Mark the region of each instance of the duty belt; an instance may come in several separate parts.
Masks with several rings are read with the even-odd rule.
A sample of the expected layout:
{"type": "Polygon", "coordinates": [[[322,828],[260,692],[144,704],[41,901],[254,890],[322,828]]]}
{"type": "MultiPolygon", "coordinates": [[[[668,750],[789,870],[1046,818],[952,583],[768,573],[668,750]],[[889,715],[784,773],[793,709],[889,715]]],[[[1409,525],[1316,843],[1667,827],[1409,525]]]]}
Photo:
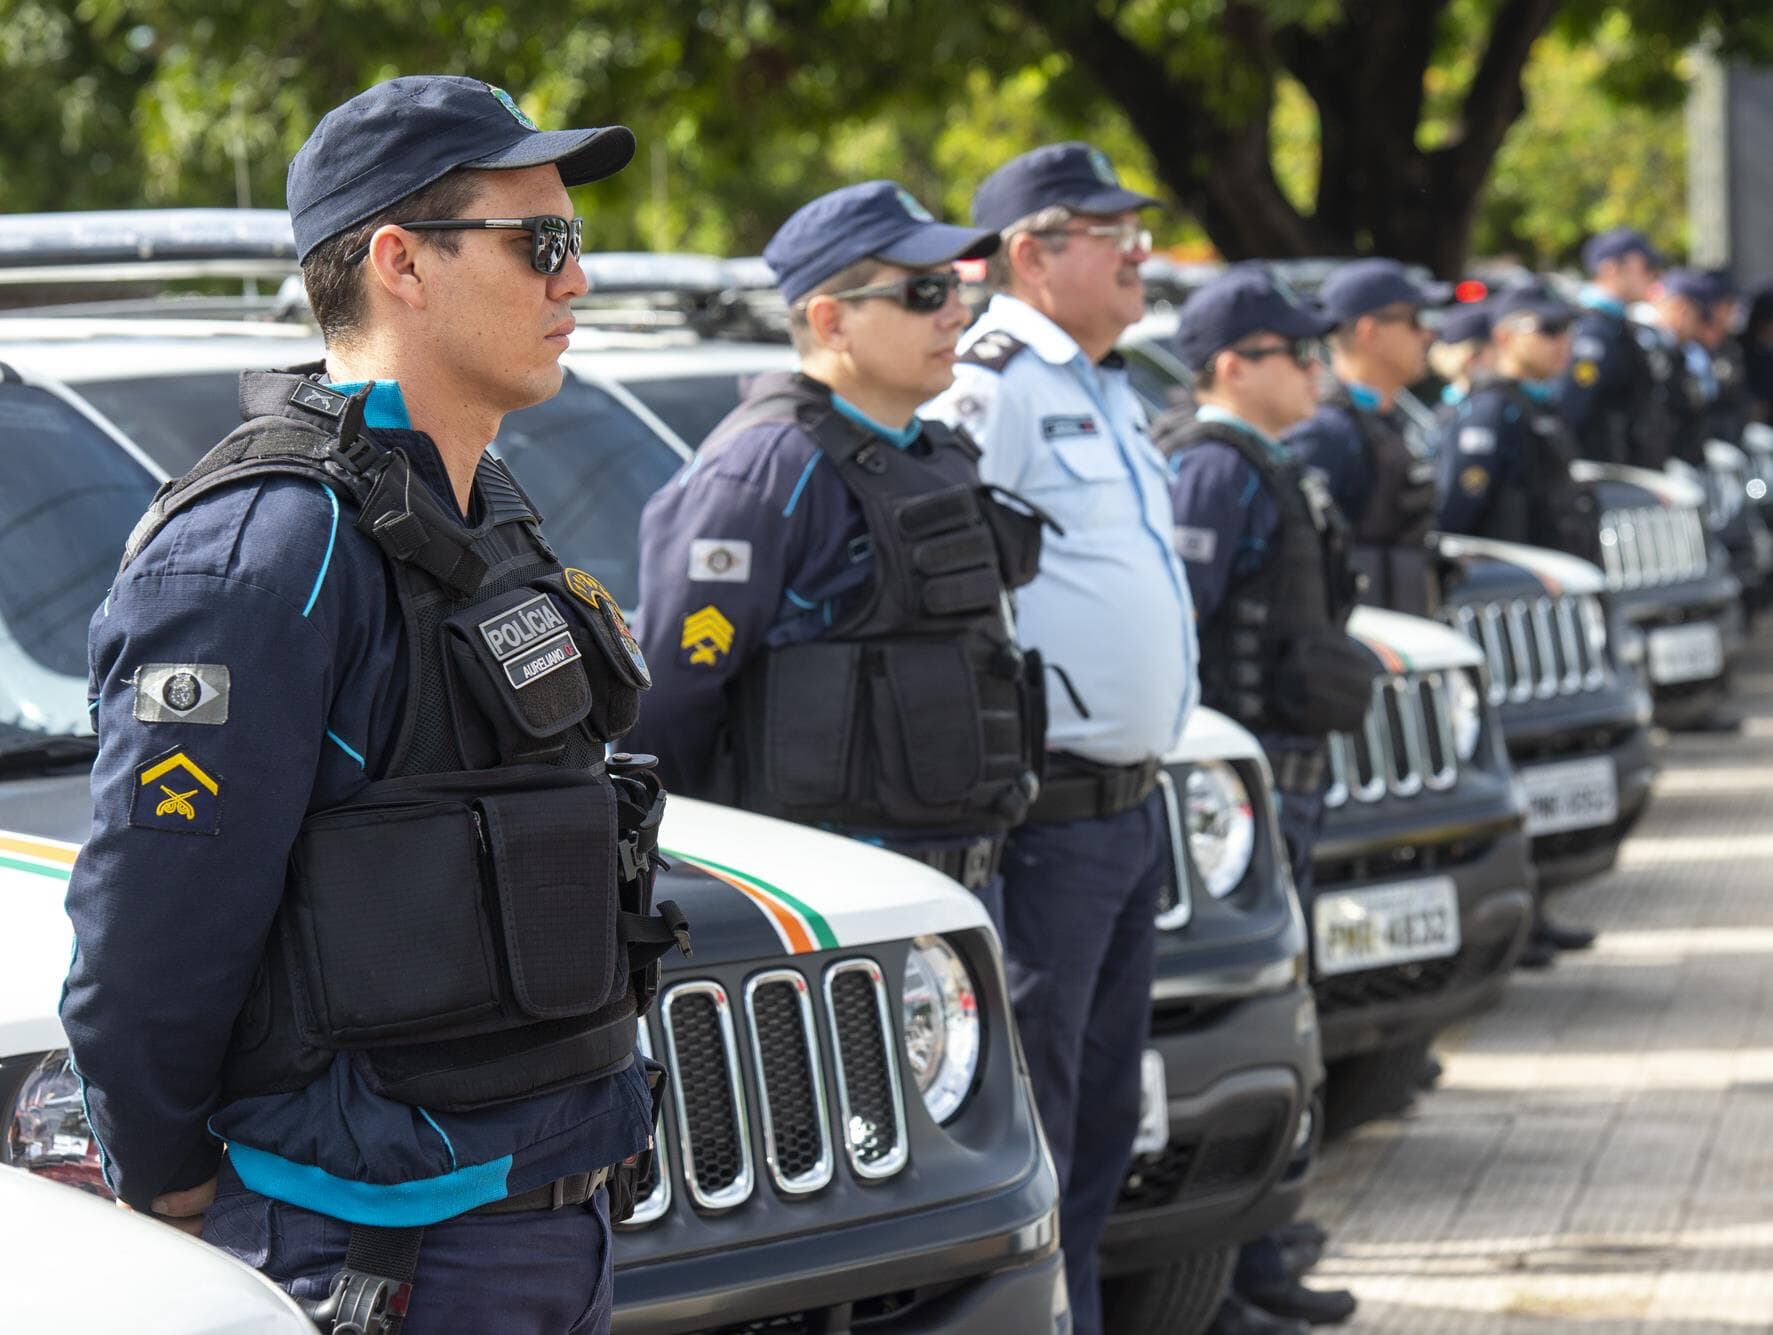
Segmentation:
{"type": "Polygon", "coordinates": [[[1301,751],[1281,750],[1271,755],[1271,766],[1277,790],[1284,793],[1309,795],[1316,794],[1324,787],[1328,769],[1327,751],[1322,748],[1301,751]]]}
{"type": "Polygon", "coordinates": [[[1140,805],[1154,790],[1162,762],[1156,758],[1120,766],[1102,764],[1068,752],[1053,752],[1048,755],[1048,768],[1038,797],[1028,813],[1029,821],[1056,822],[1112,816],[1140,805]]]}
{"type": "Polygon", "coordinates": [[[968,890],[976,891],[985,887],[999,872],[1006,840],[1001,836],[987,836],[961,846],[938,848],[894,848],[897,852],[930,866],[955,880],[968,890]]]}
{"type": "Polygon", "coordinates": [[[596,1192],[610,1177],[610,1169],[604,1168],[594,1172],[571,1174],[537,1188],[480,1206],[467,1213],[493,1215],[557,1209],[581,1204],[593,1198],[596,1192]]]}

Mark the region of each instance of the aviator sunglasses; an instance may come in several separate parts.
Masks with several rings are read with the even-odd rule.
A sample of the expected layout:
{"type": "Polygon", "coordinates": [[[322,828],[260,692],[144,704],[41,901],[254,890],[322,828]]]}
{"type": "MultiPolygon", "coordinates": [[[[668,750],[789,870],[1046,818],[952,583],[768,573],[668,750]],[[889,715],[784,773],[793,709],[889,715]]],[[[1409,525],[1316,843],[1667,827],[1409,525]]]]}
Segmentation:
{"type": "Polygon", "coordinates": [[[924,314],[936,313],[946,305],[951,294],[959,288],[961,280],[957,272],[949,271],[915,274],[903,279],[825,294],[837,300],[856,301],[879,297],[893,300],[910,312],[924,314]]]}
{"type": "MultiPolygon", "coordinates": [[[[555,215],[540,215],[526,218],[442,219],[409,221],[395,224],[408,230],[505,230],[530,232],[532,241],[530,263],[535,272],[545,275],[559,274],[569,256],[576,257],[581,254],[583,218],[568,219],[555,215]]],[[[366,243],[346,257],[346,265],[358,265],[367,255],[370,247],[366,243]]]]}

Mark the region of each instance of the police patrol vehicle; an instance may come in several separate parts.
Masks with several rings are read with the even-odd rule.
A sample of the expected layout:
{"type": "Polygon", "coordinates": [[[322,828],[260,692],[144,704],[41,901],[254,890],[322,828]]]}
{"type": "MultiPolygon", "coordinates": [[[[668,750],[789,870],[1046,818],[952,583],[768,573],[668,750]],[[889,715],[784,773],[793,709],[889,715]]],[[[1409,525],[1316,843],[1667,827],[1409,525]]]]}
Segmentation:
{"type": "MultiPolygon", "coordinates": [[[[617,1330],[665,1333],[742,1327],[824,1329],[854,1322],[882,1332],[1000,1328],[1062,1333],[1070,1324],[1057,1236],[1057,1186],[1018,1052],[995,938],[976,899],[933,870],[855,841],[689,800],[672,800],[662,842],[673,864],[658,893],[675,899],[700,930],[694,959],[669,965],[641,1041],[673,1074],[652,1173],[617,1244],[617,1330]]],[[[159,478],[209,447],[240,368],[302,362],[319,349],[312,332],[285,323],[81,317],[0,319],[0,440],[14,481],[0,498],[0,883],[6,891],[8,930],[0,939],[0,1161],[101,1194],[104,1181],[55,1010],[73,943],[61,899],[91,816],[87,772],[95,747],[86,715],[85,627],[159,478]],[[58,372],[105,397],[143,434],[146,451],[90,403],[43,373],[58,372]]],[[[499,443],[506,458],[558,519],[549,529],[565,558],[605,575],[616,596],[633,599],[634,525],[640,502],[679,462],[642,407],[615,387],[576,381],[499,443]]],[[[200,220],[183,219],[186,253],[162,265],[175,274],[200,266],[200,220]]],[[[510,634],[526,644],[536,628],[513,625],[510,634]]]]}

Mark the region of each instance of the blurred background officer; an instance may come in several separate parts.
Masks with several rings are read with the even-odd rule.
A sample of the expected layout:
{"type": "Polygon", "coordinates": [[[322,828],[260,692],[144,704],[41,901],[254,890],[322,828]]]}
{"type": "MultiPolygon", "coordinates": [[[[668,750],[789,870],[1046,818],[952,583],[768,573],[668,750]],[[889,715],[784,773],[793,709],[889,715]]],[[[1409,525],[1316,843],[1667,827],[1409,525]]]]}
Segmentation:
{"type": "Polygon", "coordinates": [[[1707,468],[1704,450],[1706,410],[1713,396],[1709,358],[1702,343],[1718,294],[1715,279],[1700,270],[1676,269],[1664,273],[1652,290],[1647,313],[1647,363],[1650,369],[1656,427],[1665,433],[1667,449],[1662,461],[1676,460],[1694,476],[1707,468]]]}
{"type": "Polygon", "coordinates": [[[1038,561],[1039,525],[981,490],[973,447],[944,425],[919,421],[917,407],[952,383],[956,342],[968,322],[952,261],[994,253],[996,232],[941,225],[896,182],[876,181],[835,191],[796,211],[764,249],[787,304],[801,371],[760,376],[683,471],[648,502],[640,522],[642,642],[656,675],[645,718],[626,744],[657,753],[671,788],[875,839],[937,866],[994,904],[1004,833],[1026,813],[1044,740],[1006,613],[1009,589],[1030,577],[1038,561]]]}
{"type": "Polygon", "coordinates": [[[1124,1180],[1139,1116],[1141,1055],[1148,1030],[1158,894],[1169,873],[1169,838],[1155,782],[1161,756],[1177,743],[1197,692],[1193,614],[1185,575],[1173,549],[1166,468],[1148,437],[1143,412],[1112,349],[1145,308],[1139,268],[1151,245],[1138,213],[1157,201],[1121,187],[1105,155],[1079,142],[1042,147],[1003,166],[982,184],[973,201],[974,221],[1001,233],[1004,245],[991,260],[992,303],[963,340],[954,386],[929,407],[932,414],[966,429],[981,447],[980,475],[1049,512],[1060,525],[1045,540],[1038,574],[1017,596],[1021,641],[1041,653],[1053,677],[1046,777],[1027,823],[1012,834],[1003,869],[1006,961],[1019,1028],[1063,1191],[1062,1228],[1076,1331],[1101,1335],[1095,1244],[1124,1180]]]}
{"type": "Polygon", "coordinates": [[[1742,314],[1741,293],[1729,272],[1715,269],[1707,275],[1712,281],[1713,299],[1697,340],[1707,357],[1712,391],[1704,413],[1705,437],[1741,446],[1745,426],[1753,419],[1747,379],[1747,361],[1744,343],[1737,331],[1742,314]]]}
{"type": "MultiPolygon", "coordinates": [[[[1174,346],[1194,375],[1194,410],[1174,409],[1153,424],[1153,437],[1168,455],[1177,548],[1185,561],[1200,628],[1202,702],[1230,715],[1257,733],[1273,769],[1284,833],[1296,885],[1308,894],[1329,779],[1327,734],[1362,726],[1381,667],[1374,654],[1345,631],[1356,593],[1345,524],[1318,477],[1299,468],[1278,437],[1311,414],[1316,404],[1317,341],[1331,322],[1283,293],[1260,268],[1240,265],[1194,293],[1182,307],[1174,346]]],[[[1303,1330],[1300,1321],[1344,1321],[1356,1307],[1351,1293],[1308,1290],[1286,1271],[1278,1241],[1270,1235],[1242,1249],[1231,1296],[1211,1327],[1215,1335],[1303,1330]]]]}
{"type": "Polygon", "coordinates": [[[646,1150],[654,1117],[621,953],[594,920],[617,892],[614,842],[586,842],[586,827],[614,828],[624,800],[604,770],[605,740],[629,725],[639,691],[619,620],[586,573],[560,571],[510,475],[482,454],[505,414],[556,394],[574,299],[586,290],[568,187],[611,176],[635,151],[625,127],[539,132],[504,91],[465,77],[415,76],[379,84],[326,115],[291,163],[287,194],[308,293],[327,345],[325,365],[242,376],[243,427],[155,503],[90,633],[99,754],[93,776],[95,823],[68,888],[78,944],[62,1012],[111,1185],[122,1201],[196,1231],[308,1300],[326,1296],[350,1253],[343,1297],[357,1315],[414,1273],[406,1333],[607,1331],[612,1295],[605,1170],[646,1150]],[[538,1025],[482,963],[481,876],[469,818],[411,806],[452,778],[486,801],[491,832],[513,850],[499,877],[512,911],[547,915],[549,940],[511,942],[526,968],[525,992],[555,1017],[538,1025]],[[564,907],[519,848],[581,869],[564,907]],[[300,902],[319,963],[298,960],[285,916],[300,902]],[[295,971],[315,1003],[300,1025],[288,1015],[295,971]]]}
{"type": "Polygon", "coordinates": [[[1621,227],[1591,237],[1582,247],[1582,260],[1589,279],[1579,298],[1583,311],[1575,332],[1571,359],[1560,385],[1559,405],[1582,458],[1660,469],[1667,456],[1666,426],[1651,402],[1656,378],[1649,361],[1655,340],[1633,320],[1629,309],[1648,297],[1665,260],[1639,230],[1621,227]]]}
{"type": "Polygon", "coordinates": [[[1488,304],[1480,302],[1452,307],[1446,310],[1434,328],[1434,341],[1429,350],[1430,369],[1443,382],[1437,415],[1443,422],[1470,393],[1473,381],[1493,368],[1495,347],[1492,338],[1492,319],[1488,304]]]}
{"type": "Polygon", "coordinates": [[[1773,285],[1762,285],[1751,292],[1748,310],[1742,326],[1741,340],[1750,410],[1753,420],[1764,423],[1773,422],[1773,285]]]}
{"type": "MultiPolygon", "coordinates": [[[[1562,550],[1598,563],[1598,524],[1591,495],[1572,480],[1569,466],[1577,458],[1576,445],[1558,410],[1559,379],[1569,363],[1576,310],[1542,287],[1524,284],[1491,299],[1496,349],[1494,373],[1481,377],[1444,426],[1436,453],[1442,499],[1438,526],[1443,530],[1562,550]]],[[[1536,909],[1533,932],[1519,963],[1528,968],[1550,965],[1558,951],[1586,949],[1594,943],[1594,932],[1555,924],[1545,916],[1542,897],[1536,909]]]]}
{"type": "Polygon", "coordinates": [[[1336,504],[1353,528],[1354,562],[1367,581],[1361,600],[1397,610],[1425,615],[1438,600],[1425,541],[1434,510],[1433,467],[1412,450],[1395,400],[1398,392],[1424,377],[1431,335],[1422,322],[1422,308],[1443,299],[1445,294],[1420,286],[1398,262],[1385,259],[1367,259],[1342,266],[1325,283],[1319,299],[1335,326],[1329,337],[1335,381],[1312,417],[1287,433],[1285,442],[1301,464],[1322,471],[1336,504]]]}

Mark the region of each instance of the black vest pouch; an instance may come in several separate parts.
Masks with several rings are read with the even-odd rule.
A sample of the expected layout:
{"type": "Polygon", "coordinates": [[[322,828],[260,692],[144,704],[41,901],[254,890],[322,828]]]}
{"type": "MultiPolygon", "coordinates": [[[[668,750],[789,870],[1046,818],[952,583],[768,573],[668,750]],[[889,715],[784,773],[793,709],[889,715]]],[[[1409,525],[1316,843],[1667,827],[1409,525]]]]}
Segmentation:
{"type": "Polygon", "coordinates": [[[446,685],[453,722],[466,762],[475,767],[542,761],[558,755],[564,744],[562,734],[591,715],[594,700],[582,648],[554,597],[527,586],[483,602],[445,620],[442,631],[446,685]]]}
{"type": "Polygon", "coordinates": [[[995,543],[1004,586],[1013,590],[1030,582],[1038,572],[1044,527],[1052,526],[1056,531],[1063,531],[1044,511],[1014,493],[999,487],[989,485],[981,488],[980,509],[995,543]]]}
{"type": "MultiPolygon", "coordinates": [[[[873,749],[877,765],[876,790],[887,818],[908,823],[938,819],[970,797],[984,777],[985,729],[993,722],[984,709],[982,685],[968,661],[965,647],[956,640],[905,641],[878,646],[870,651],[869,683],[873,749]]],[[[1019,734],[1022,721],[1013,715],[1019,701],[1014,679],[1004,679],[995,714],[1019,734]]],[[[1020,738],[1014,733],[1000,741],[1011,756],[1016,755],[1020,738]]]]}
{"type": "Polygon", "coordinates": [[[853,641],[817,641],[786,647],[761,657],[741,677],[735,724],[740,731],[735,746],[741,804],[777,803],[786,814],[823,809],[847,801],[858,792],[864,764],[858,700],[863,690],[863,644],[853,641]]]}
{"type": "Polygon", "coordinates": [[[913,603],[931,616],[943,617],[990,610],[996,605],[1001,587],[996,545],[990,529],[985,525],[975,487],[955,486],[901,501],[895,508],[895,522],[909,544],[909,573],[916,586],[913,603]]]}
{"type": "Polygon", "coordinates": [[[639,717],[641,694],[653,683],[643,653],[614,598],[596,578],[574,567],[541,579],[538,585],[552,593],[570,620],[575,639],[583,653],[592,686],[592,730],[602,737],[619,737],[631,729],[639,717]]]}
{"type": "Polygon", "coordinates": [[[1373,698],[1373,686],[1384,670],[1377,656],[1357,639],[1331,629],[1294,638],[1283,651],[1274,682],[1274,712],[1289,729],[1305,736],[1321,737],[1332,732],[1356,733],[1363,725],[1373,698]]]}

